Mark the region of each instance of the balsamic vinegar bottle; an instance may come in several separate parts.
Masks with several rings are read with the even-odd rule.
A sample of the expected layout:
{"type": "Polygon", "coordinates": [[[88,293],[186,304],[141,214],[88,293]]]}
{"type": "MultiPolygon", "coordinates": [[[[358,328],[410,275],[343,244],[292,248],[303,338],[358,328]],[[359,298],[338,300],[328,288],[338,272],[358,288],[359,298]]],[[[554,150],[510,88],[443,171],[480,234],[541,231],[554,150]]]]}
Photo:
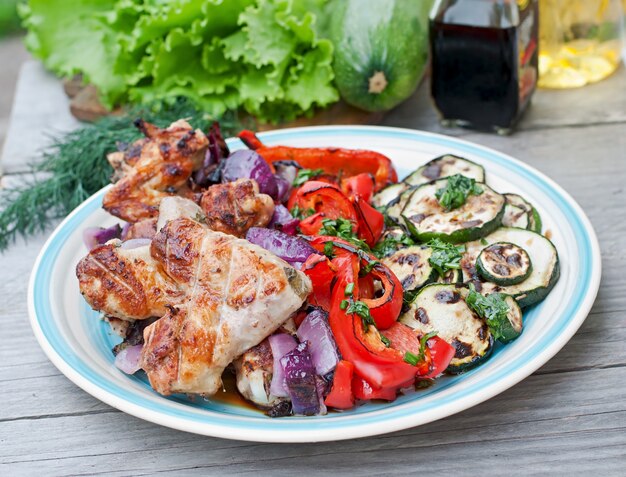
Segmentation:
{"type": "Polygon", "coordinates": [[[432,65],[431,94],[444,126],[458,126],[509,134],[529,104],[537,83],[538,59],[538,0],[440,0],[434,7],[431,18],[430,35],[432,65]]]}

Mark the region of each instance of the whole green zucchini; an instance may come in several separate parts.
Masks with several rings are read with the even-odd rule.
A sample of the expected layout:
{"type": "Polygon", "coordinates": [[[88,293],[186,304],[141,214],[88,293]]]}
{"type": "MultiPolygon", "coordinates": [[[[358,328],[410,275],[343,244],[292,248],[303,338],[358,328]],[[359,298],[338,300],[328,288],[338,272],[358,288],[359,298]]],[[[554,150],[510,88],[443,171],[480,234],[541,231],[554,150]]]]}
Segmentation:
{"type": "Polygon", "coordinates": [[[415,90],[423,75],[428,55],[428,14],[432,0],[340,0],[335,2],[330,23],[330,35],[335,47],[333,64],[336,85],[345,101],[355,106],[368,111],[381,111],[391,109],[409,97],[415,90]]]}

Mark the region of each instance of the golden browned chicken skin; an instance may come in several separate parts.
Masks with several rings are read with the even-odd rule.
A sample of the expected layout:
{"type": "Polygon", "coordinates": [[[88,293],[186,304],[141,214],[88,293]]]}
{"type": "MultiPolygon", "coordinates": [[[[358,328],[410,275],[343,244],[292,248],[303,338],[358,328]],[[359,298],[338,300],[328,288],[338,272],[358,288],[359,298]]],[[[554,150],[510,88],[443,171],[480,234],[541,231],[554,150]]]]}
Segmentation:
{"type": "Polygon", "coordinates": [[[164,315],[167,310],[166,305],[175,305],[183,301],[184,294],[164,271],[160,263],[151,256],[149,245],[128,249],[122,248],[120,240],[114,240],[92,250],[78,263],[76,271],[81,293],[92,308],[106,314],[126,321],[146,319],[151,317],[164,315]]]}
{"type": "Polygon", "coordinates": [[[116,153],[109,158],[115,169],[117,181],[103,198],[103,208],[113,215],[132,223],[145,219],[157,217],[159,204],[162,198],[173,195],[191,195],[186,182],[194,171],[202,164],[208,145],[208,140],[204,133],[199,130],[194,130],[184,119],[174,122],[166,129],[161,129],[139,119],[136,123],[147,139],[133,144],[133,154],[116,153]]]}
{"type": "Polygon", "coordinates": [[[149,327],[144,332],[145,343],[142,354],[142,367],[147,373],[153,388],[164,395],[179,392],[213,394],[221,386],[221,375],[226,366],[247,350],[256,345],[282,325],[302,304],[312,289],[308,277],[266,250],[233,236],[211,231],[207,227],[192,220],[184,218],[168,222],[153,240],[151,252],[154,258],[162,264],[165,271],[186,293],[186,301],[149,327]]]}
{"type": "Polygon", "coordinates": [[[274,202],[270,196],[259,193],[259,188],[256,181],[249,179],[240,179],[230,183],[214,185],[203,193],[200,204],[206,215],[206,223],[211,229],[243,238],[251,227],[265,227],[270,221],[274,212],[274,202]]]}
{"type": "Polygon", "coordinates": [[[221,375],[226,366],[247,350],[255,346],[281,326],[304,302],[312,287],[308,277],[271,253],[242,239],[211,230],[207,226],[187,217],[167,221],[149,245],[125,250],[117,240],[92,250],[79,264],[77,270],[81,292],[93,308],[122,319],[142,319],[151,316],[162,317],[145,329],[141,364],[156,391],[163,394],[182,393],[214,394],[221,386],[221,375]]]}

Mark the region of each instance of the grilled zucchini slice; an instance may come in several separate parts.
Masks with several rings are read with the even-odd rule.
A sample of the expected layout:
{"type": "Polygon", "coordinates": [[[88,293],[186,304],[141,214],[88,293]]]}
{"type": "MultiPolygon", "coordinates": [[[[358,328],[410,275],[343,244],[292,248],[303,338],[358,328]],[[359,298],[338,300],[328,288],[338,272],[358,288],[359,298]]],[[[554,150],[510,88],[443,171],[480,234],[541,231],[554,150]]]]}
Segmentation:
{"type": "Polygon", "coordinates": [[[404,228],[404,223],[401,216],[403,210],[412,193],[417,189],[417,186],[413,186],[408,188],[402,192],[398,198],[394,201],[388,205],[387,209],[385,210],[385,214],[390,221],[404,228]]]}
{"type": "Polygon", "coordinates": [[[392,184],[384,188],[375,194],[372,199],[372,205],[375,207],[380,209],[386,207],[398,199],[401,194],[410,186],[401,182],[400,183],[392,184]]]}
{"type": "Polygon", "coordinates": [[[457,174],[461,174],[467,177],[475,179],[478,182],[485,182],[485,172],[483,167],[471,161],[451,154],[447,154],[434,159],[419,168],[404,179],[404,183],[411,186],[424,184],[439,179],[451,176],[457,174]]]}
{"type": "Polygon", "coordinates": [[[552,242],[540,234],[529,230],[514,228],[502,227],[480,240],[474,241],[466,244],[466,251],[461,261],[465,281],[474,281],[478,291],[485,295],[495,292],[499,292],[514,296],[521,308],[530,306],[544,299],[552,289],[558,280],[560,274],[558,253],[552,242]],[[533,267],[528,277],[523,281],[514,285],[503,286],[490,282],[482,282],[476,268],[477,257],[484,248],[497,242],[504,242],[511,243],[523,248],[528,254],[533,267]]]}
{"type": "Polygon", "coordinates": [[[416,330],[421,334],[437,331],[439,337],[451,344],[457,350],[446,371],[455,374],[465,371],[485,361],[489,356],[493,348],[494,340],[485,321],[470,308],[463,299],[468,290],[457,285],[441,284],[431,284],[419,291],[407,311],[401,315],[399,321],[416,330]]]}
{"type": "Polygon", "coordinates": [[[461,207],[448,211],[442,208],[435,196],[436,191],[446,186],[448,179],[444,178],[418,187],[410,196],[401,214],[409,231],[417,240],[426,241],[434,238],[453,243],[460,243],[478,239],[490,233],[500,226],[504,212],[505,198],[483,183],[477,184],[484,190],[481,194],[468,196],[466,201],[461,207]]]}
{"type": "Polygon", "coordinates": [[[528,229],[530,225],[530,214],[524,209],[507,202],[505,205],[505,212],[502,221],[502,226],[522,228],[528,229]]]}
{"type": "Polygon", "coordinates": [[[451,269],[446,272],[443,277],[439,276],[437,279],[438,283],[450,284],[463,283],[463,273],[461,269],[451,269]]]}
{"type": "Polygon", "coordinates": [[[516,227],[525,228],[538,233],[542,233],[542,223],[540,215],[531,203],[518,194],[508,193],[504,195],[506,200],[507,206],[503,220],[503,225],[509,227],[516,227]],[[519,214],[520,210],[525,213],[521,215],[519,214]]]}
{"type": "Polygon", "coordinates": [[[478,255],[476,263],[476,269],[478,273],[484,280],[492,282],[498,285],[514,285],[523,282],[530,274],[532,270],[532,263],[528,254],[523,248],[517,245],[505,242],[498,242],[485,247],[478,255]]]}
{"type": "Polygon", "coordinates": [[[506,295],[505,302],[509,308],[509,312],[507,314],[508,321],[503,323],[500,327],[499,332],[500,337],[499,337],[498,341],[504,344],[511,342],[521,335],[523,328],[523,318],[521,309],[516,300],[511,295],[506,295]]]}
{"type": "Polygon", "coordinates": [[[432,254],[432,249],[428,247],[415,246],[411,246],[399,250],[387,257],[382,259],[381,262],[391,269],[401,283],[404,291],[405,302],[411,301],[417,291],[427,284],[433,282],[437,279],[438,274],[430,264],[429,259],[432,254]]]}

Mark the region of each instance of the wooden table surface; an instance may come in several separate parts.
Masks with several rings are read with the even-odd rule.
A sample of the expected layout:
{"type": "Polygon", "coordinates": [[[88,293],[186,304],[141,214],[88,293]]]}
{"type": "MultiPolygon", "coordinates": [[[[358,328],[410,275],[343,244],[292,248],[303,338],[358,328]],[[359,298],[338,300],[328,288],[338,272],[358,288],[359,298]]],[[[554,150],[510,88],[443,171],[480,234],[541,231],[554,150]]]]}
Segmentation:
{"type": "MultiPolygon", "coordinates": [[[[409,101],[388,116],[383,124],[454,134],[515,156],[556,180],[577,200],[591,219],[600,240],[603,264],[602,286],[594,307],[581,329],[551,361],[515,387],[480,405],[437,422],[391,434],[335,443],[280,445],[232,441],[193,435],[160,427],[122,413],[98,401],[74,385],[51,364],[37,344],[29,326],[26,301],[27,281],[36,256],[46,237],[42,235],[17,244],[0,256],[0,404],[0,475],[142,475],[169,472],[179,475],[322,475],[331,472],[364,476],[429,474],[490,475],[626,475],[626,81],[624,68],[602,83],[571,91],[539,91],[517,133],[510,137],[440,129],[429,103],[426,85],[409,101]]],[[[19,177],[24,158],[34,152],[45,132],[61,127],[51,111],[63,116],[64,101],[37,105],[38,89],[44,90],[39,68],[30,64],[21,77],[5,152],[5,184],[19,177]],[[22,158],[15,157],[21,137],[22,158]]],[[[48,78],[48,86],[57,84],[48,78]]]]}

